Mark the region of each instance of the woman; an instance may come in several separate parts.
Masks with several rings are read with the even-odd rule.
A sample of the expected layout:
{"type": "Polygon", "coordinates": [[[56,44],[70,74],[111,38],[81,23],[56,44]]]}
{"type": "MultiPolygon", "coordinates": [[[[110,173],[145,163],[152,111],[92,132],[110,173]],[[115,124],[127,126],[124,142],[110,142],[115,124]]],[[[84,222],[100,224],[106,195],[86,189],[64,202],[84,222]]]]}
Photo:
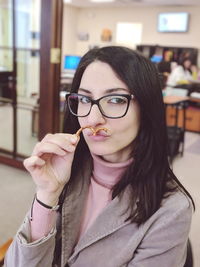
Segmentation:
{"type": "Polygon", "coordinates": [[[172,70],[172,71],[169,75],[167,81],[167,86],[172,87],[174,87],[178,85],[187,85],[191,83],[191,81],[192,81],[198,77],[196,77],[197,72],[196,68],[193,64],[192,66],[192,61],[188,58],[184,58],[181,64],[180,64],[172,70]]]}
{"type": "Polygon", "coordinates": [[[113,267],[124,266],[146,266],[151,267],[160,266],[162,261],[162,267],[180,267],[184,265],[188,235],[190,227],[192,211],[192,201],[191,197],[178,180],[170,168],[167,157],[167,140],[164,109],[158,74],[153,64],[147,59],[128,48],[113,46],[90,50],[82,59],[76,72],[72,85],[71,92],[67,97],[68,107],[66,111],[65,128],[65,134],[49,134],[35,147],[32,156],[24,161],[24,165],[31,175],[37,187],[37,193],[31,211],[27,216],[7,254],[6,261],[6,266],[42,266],[71,266],[75,267],[82,266],[109,266],[113,267]],[[83,130],[81,138],[76,133],[81,126],[83,130]]]}

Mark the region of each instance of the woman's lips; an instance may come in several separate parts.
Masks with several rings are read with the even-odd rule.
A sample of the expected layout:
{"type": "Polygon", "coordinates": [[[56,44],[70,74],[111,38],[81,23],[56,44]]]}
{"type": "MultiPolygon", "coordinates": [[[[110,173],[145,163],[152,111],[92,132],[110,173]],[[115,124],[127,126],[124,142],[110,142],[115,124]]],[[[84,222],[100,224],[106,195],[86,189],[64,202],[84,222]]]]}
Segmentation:
{"type": "Polygon", "coordinates": [[[110,135],[108,133],[103,130],[99,130],[101,131],[98,131],[94,134],[96,135],[94,135],[92,131],[90,131],[86,132],[86,135],[90,136],[100,136],[107,137],[110,135]]]}
{"type": "Polygon", "coordinates": [[[93,141],[105,141],[111,134],[103,130],[101,130],[97,131],[95,135],[93,133],[90,129],[85,129],[85,134],[88,138],[89,139],[93,141]]]}
{"type": "Polygon", "coordinates": [[[88,139],[92,140],[93,141],[104,141],[110,136],[102,134],[97,133],[99,134],[93,135],[91,134],[87,135],[88,139]]]}

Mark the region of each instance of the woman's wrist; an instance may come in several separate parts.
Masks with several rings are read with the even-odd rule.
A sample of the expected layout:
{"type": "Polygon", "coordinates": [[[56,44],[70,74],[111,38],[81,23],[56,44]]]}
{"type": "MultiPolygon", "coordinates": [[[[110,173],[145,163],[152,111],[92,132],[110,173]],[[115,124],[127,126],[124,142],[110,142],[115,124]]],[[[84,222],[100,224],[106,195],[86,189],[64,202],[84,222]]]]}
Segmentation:
{"type": "Polygon", "coordinates": [[[53,207],[57,205],[58,203],[59,198],[60,194],[60,192],[54,193],[55,194],[45,192],[40,190],[38,190],[36,194],[36,200],[38,200],[38,201],[43,203],[45,205],[49,207],[53,207]]]}

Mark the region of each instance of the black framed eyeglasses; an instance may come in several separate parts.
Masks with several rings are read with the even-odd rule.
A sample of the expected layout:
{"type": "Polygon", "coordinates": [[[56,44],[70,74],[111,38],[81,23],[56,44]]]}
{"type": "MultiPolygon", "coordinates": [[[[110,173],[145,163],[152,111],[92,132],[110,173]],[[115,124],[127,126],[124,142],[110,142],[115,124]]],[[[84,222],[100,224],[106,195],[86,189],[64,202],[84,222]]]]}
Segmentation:
{"type": "Polygon", "coordinates": [[[96,104],[98,107],[101,113],[104,117],[115,119],[120,118],[125,116],[128,110],[130,102],[134,97],[134,95],[124,94],[114,94],[106,95],[100,98],[95,100],[88,96],[80,94],[75,93],[71,93],[66,95],[66,99],[68,107],[71,113],[72,114],[78,117],[85,117],[89,115],[93,105],[96,104]]]}

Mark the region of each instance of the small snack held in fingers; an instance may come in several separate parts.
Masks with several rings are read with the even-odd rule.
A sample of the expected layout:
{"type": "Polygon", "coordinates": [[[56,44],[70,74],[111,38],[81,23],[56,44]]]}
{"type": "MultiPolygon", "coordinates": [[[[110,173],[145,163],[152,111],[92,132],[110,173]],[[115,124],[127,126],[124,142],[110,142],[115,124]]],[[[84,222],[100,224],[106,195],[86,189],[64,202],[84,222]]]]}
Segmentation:
{"type": "Polygon", "coordinates": [[[93,127],[89,126],[84,126],[86,127],[81,127],[75,134],[76,136],[80,136],[80,135],[82,131],[83,130],[87,128],[89,128],[93,133],[93,135],[95,135],[95,131],[93,127]]]}
{"type": "Polygon", "coordinates": [[[95,129],[95,133],[92,134],[95,135],[100,131],[101,131],[101,130],[106,132],[107,133],[108,133],[108,129],[104,127],[100,127],[100,128],[95,129]]]}
{"type": "Polygon", "coordinates": [[[101,130],[106,131],[104,132],[108,132],[108,129],[104,127],[102,127],[95,129],[91,126],[84,126],[86,127],[81,127],[75,134],[76,136],[80,136],[80,135],[82,131],[83,130],[87,128],[91,130],[94,136],[101,130]]]}

